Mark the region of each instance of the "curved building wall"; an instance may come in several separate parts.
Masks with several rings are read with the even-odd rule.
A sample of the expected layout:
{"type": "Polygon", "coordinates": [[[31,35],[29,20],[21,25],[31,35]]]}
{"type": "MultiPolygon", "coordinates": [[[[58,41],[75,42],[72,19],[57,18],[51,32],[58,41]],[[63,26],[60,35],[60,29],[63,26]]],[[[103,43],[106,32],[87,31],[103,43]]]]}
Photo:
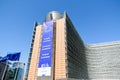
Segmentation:
{"type": "Polygon", "coordinates": [[[86,54],[87,60],[88,70],[89,78],[92,79],[120,79],[120,42],[110,42],[112,43],[108,43],[96,44],[86,45],[86,54]]]}

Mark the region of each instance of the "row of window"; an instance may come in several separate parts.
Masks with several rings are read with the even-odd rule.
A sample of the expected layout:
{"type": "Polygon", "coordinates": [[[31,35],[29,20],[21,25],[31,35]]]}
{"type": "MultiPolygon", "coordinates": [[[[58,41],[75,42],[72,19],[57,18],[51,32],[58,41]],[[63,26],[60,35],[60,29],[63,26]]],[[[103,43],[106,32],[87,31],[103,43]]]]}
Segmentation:
{"type": "Polygon", "coordinates": [[[82,41],[79,36],[77,32],[73,26],[74,25],[70,24],[70,22],[66,21],[66,25],[67,39],[66,37],[67,41],[66,39],[67,45],[67,58],[68,66],[67,64],[68,70],[67,68],[68,77],[75,78],[83,78],[84,76],[84,79],[87,75],[87,67],[85,66],[87,66],[85,58],[84,49],[84,47],[82,41]]]}

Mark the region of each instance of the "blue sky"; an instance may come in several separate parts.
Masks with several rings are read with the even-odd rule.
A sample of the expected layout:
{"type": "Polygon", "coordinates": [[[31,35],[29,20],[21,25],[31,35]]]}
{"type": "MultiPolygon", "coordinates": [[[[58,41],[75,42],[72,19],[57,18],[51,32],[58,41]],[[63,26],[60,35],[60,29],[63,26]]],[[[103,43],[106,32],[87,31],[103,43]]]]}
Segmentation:
{"type": "Polygon", "coordinates": [[[4,56],[9,52],[14,52],[21,51],[22,53],[20,60],[21,61],[26,63],[28,58],[28,54],[30,49],[31,39],[32,41],[32,34],[35,20],[36,21],[40,23],[45,20],[45,15],[49,12],[55,10],[53,11],[58,11],[63,13],[65,11],[67,12],[75,27],[79,33],[81,37],[85,43],[99,43],[104,42],[115,41],[120,40],[120,0],[0,0],[0,56],[4,56]]]}

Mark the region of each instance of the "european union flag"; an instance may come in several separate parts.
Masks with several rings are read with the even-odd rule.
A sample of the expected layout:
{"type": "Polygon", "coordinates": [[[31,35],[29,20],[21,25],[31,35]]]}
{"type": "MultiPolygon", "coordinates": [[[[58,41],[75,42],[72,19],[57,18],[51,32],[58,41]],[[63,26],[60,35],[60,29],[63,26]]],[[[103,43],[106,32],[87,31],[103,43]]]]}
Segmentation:
{"type": "Polygon", "coordinates": [[[16,52],[12,54],[6,54],[8,55],[0,59],[0,62],[6,62],[8,60],[15,61],[19,61],[20,56],[21,52],[16,52]]]}
{"type": "Polygon", "coordinates": [[[21,52],[17,52],[13,54],[7,54],[8,59],[12,61],[19,61],[20,56],[21,52]]]}

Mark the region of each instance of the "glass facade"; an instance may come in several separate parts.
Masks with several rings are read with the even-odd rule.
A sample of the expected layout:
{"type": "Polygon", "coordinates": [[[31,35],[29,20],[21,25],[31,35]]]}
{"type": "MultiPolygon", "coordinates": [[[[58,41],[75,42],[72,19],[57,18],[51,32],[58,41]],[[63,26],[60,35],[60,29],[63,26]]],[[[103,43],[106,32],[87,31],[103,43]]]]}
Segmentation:
{"type": "Polygon", "coordinates": [[[12,64],[14,65],[9,69],[10,74],[11,73],[8,79],[9,80],[24,80],[24,68],[25,64],[20,62],[16,62],[12,64]]]}
{"type": "Polygon", "coordinates": [[[86,61],[85,50],[84,44],[82,40],[78,34],[72,23],[68,17],[66,20],[66,39],[67,45],[66,43],[67,47],[67,77],[69,78],[84,79],[88,79],[88,74],[86,61]]]}
{"type": "Polygon", "coordinates": [[[106,42],[108,43],[94,44],[86,45],[86,52],[87,60],[88,68],[89,78],[92,79],[120,79],[120,42],[108,42],[110,43],[106,42]]]}

